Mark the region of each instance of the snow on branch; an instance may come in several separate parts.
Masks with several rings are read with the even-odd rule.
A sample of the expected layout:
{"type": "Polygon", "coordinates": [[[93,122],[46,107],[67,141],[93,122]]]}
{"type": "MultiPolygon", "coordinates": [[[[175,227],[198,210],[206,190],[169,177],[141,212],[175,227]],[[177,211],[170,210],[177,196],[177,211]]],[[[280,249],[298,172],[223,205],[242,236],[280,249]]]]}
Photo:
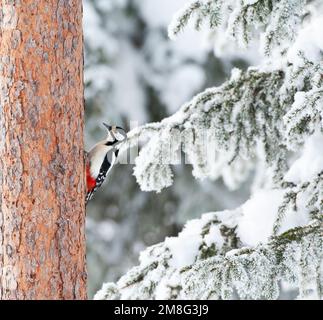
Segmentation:
{"type": "Polygon", "coordinates": [[[260,163],[265,183],[257,185],[250,199],[240,207],[234,210],[204,214],[201,218],[189,221],[179,235],[149,248],[141,253],[139,266],[133,268],[115,284],[106,283],[96,295],[96,299],[201,299],[205,298],[226,299],[232,298],[275,299],[279,297],[280,285],[286,282],[297,287],[299,291],[299,298],[311,297],[322,298],[323,234],[323,155],[319,150],[323,150],[323,71],[322,59],[323,45],[321,34],[322,16],[310,17],[310,22],[304,25],[300,23],[306,8],[306,1],[273,0],[209,1],[198,0],[192,2],[179,13],[170,28],[170,36],[176,36],[192,18],[196,17],[196,29],[207,20],[211,29],[222,23],[227,23],[227,28],[234,37],[246,42],[254,35],[255,27],[262,29],[264,49],[267,54],[272,53],[272,60],[257,67],[251,67],[245,71],[234,69],[230,79],[218,87],[207,89],[182,106],[174,115],[159,122],[138,127],[130,132],[124,150],[134,145],[143,138],[145,142],[136,160],[134,174],[142,190],[158,192],[174,183],[171,165],[181,163],[183,159],[192,165],[194,177],[215,179],[222,177],[226,185],[232,189],[237,188],[260,163]],[[284,41],[284,47],[277,57],[272,52],[274,47],[281,46],[284,41]]]}
{"type": "Polygon", "coordinates": [[[243,0],[239,1],[231,0],[227,1],[219,0],[197,0],[189,3],[175,15],[172,22],[169,27],[169,37],[174,40],[180,32],[186,27],[191,20],[195,20],[195,29],[200,30],[202,23],[207,23],[211,30],[216,28],[221,24],[225,24],[223,29],[239,42],[242,45],[247,45],[254,36],[256,31],[261,33],[263,50],[268,56],[275,47],[281,47],[284,43],[284,48],[287,48],[288,44],[295,39],[298,25],[305,13],[306,4],[307,0],[297,0],[293,1],[287,0],[243,0]]]}
{"type": "MultiPolygon", "coordinates": [[[[193,220],[187,223],[183,231],[176,238],[166,238],[165,242],[150,247],[141,253],[139,266],[133,268],[116,283],[105,283],[94,299],[230,299],[234,297],[245,299],[278,299],[281,280],[293,285],[299,288],[299,297],[303,298],[307,296],[318,298],[322,297],[320,271],[323,255],[323,233],[322,224],[318,222],[313,222],[301,227],[292,228],[271,239],[267,244],[259,243],[253,247],[244,247],[245,236],[237,237],[238,224],[244,221],[250,213],[244,211],[249,208],[244,206],[236,210],[205,214],[199,219],[193,220]]],[[[260,225],[258,238],[262,238],[260,225]]]]}
{"type": "MultiPolygon", "coordinates": [[[[162,121],[155,134],[155,139],[147,148],[160,149],[155,154],[160,155],[163,145],[167,145],[168,141],[176,142],[175,135],[180,129],[182,139],[178,143],[182,142],[184,151],[193,166],[193,175],[199,178],[217,178],[225,166],[233,166],[238,163],[239,168],[249,168],[240,163],[255,157],[257,144],[262,140],[265,145],[265,152],[268,163],[273,164],[278,154],[276,149],[283,151],[281,131],[277,122],[284,114],[284,108],[277,93],[283,84],[284,73],[280,71],[267,73],[251,69],[244,73],[236,70],[230,80],[220,87],[208,89],[196,97],[189,103],[183,106],[175,115],[162,121]]],[[[136,163],[136,168],[148,168],[152,163],[144,155],[154,153],[143,148],[136,163]]],[[[145,182],[140,173],[135,171],[138,182],[145,182]]],[[[152,159],[156,164],[160,158],[152,159]]],[[[155,186],[151,185],[150,190],[155,190],[155,186]]],[[[147,170],[142,171],[147,176],[147,170]]],[[[146,131],[145,126],[141,130],[146,131]]],[[[158,184],[159,188],[164,187],[158,184]]]]}
{"type": "MultiPolygon", "coordinates": [[[[259,190],[241,207],[235,210],[205,214],[199,219],[189,221],[178,237],[168,238],[164,242],[148,248],[140,255],[140,265],[133,268],[115,284],[106,283],[96,295],[96,299],[201,299],[205,298],[228,299],[235,297],[257,299],[261,298],[274,299],[279,297],[281,283],[288,283],[297,287],[299,291],[299,298],[311,297],[322,299],[322,274],[323,232],[322,228],[323,196],[323,157],[317,151],[323,149],[323,138],[320,114],[312,116],[312,120],[319,120],[314,131],[308,130],[307,136],[302,129],[286,134],[286,116],[297,102],[297,89],[309,95],[315,94],[315,86],[322,86],[316,75],[317,67],[301,76],[300,67],[292,65],[283,70],[263,71],[251,68],[245,72],[235,71],[230,79],[220,87],[206,90],[184,106],[174,115],[158,123],[149,124],[131,131],[129,135],[129,146],[142,135],[150,139],[140,153],[135,172],[139,183],[147,189],[156,189],[172,183],[172,174],[164,169],[170,167],[170,158],[158,167],[158,159],[165,157],[163,145],[170,141],[178,144],[170,132],[177,129],[194,133],[185,142],[184,151],[193,161],[195,176],[212,175],[212,169],[222,171],[220,163],[232,166],[237,159],[251,159],[259,151],[259,145],[263,144],[264,158],[268,165],[286,159],[287,155],[281,153],[293,148],[293,144],[289,144],[290,138],[300,141],[307,137],[300,157],[287,168],[281,168],[281,182],[276,188],[259,190]],[[200,128],[212,128],[211,141],[215,142],[217,152],[226,157],[218,163],[199,160],[206,158],[198,132],[200,128]]],[[[299,118],[294,117],[296,128],[299,118]]]]}
{"type": "Polygon", "coordinates": [[[296,93],[294,102],[291,107],[289,111],[284,115],[284,122],[286,126],[286,134],[287,140],[291,149],[296,150],[304,143],[305,138],[312,134],[321,123],[322,128],[323,110],[323,86],[319,87],[320,88],[315,88],[307,92],[301,91],[296,93]]]}
{"type": "Polygon", "coordinates": [[[170,164],[176,164],[181,162],[180,151],[184,152],[185,160],[193,166],[193,175],[198,178],[207,178],[216,179],[221,176],[229,188],[234,189],[247,178],[253,164],[258,158],[263,159],[272,170],[273,182],[278,185],[282,183],[283,175],[287,167],[285,161],[287,150],[293,150],[303,144],[306,137],[311,135],[320,123],[323,130],[322,113],[322,69],[320,65],[303,60],[311,65],[313,69],[307,69],[306,75],[302,71],[304,64],[297,67],[291,65],[285,69],[271,70],[265,70],[250,68],[244,72],[234,69],[231,78],[220,87],[210,88],[199,94],[172,116],[158,123],[151,123],[135,129],[129,132],[127,148],[137,143],[139,138],[148,139],[137,158],[134,173],[142,189],[146,191],[159,191],[172,184],[173,175],[170,164]]]}
{"type": "Polygon", "coordinates": [[[171,39],[175,39],[178,33],[189,23],[190,19],[194,16],[196,17],[195,22],[195,29],[198,30],[200,29],[202,23],[204,23],[207,19],[209,28],[213,28],[217,27],[220,22],[220,17],[221,1],[194,1],[189,3],[177,13],[173,20],[172,24],[169,27],[169,36],[171,39]]]}

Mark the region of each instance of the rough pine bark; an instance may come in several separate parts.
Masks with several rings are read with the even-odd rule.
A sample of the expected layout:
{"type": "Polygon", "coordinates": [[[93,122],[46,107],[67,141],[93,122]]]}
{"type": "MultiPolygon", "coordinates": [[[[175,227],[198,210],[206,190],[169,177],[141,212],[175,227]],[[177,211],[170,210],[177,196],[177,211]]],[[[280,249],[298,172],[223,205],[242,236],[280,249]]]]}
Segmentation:
{"type": "Polygon", "coordinates": [[[0,299],[86,299],[85,240],[84,227],[85,213],[84,196],[85,184],[83,154],[83,114],[84,110],[83,79],[82,0],[0,0],[0,299]]]}

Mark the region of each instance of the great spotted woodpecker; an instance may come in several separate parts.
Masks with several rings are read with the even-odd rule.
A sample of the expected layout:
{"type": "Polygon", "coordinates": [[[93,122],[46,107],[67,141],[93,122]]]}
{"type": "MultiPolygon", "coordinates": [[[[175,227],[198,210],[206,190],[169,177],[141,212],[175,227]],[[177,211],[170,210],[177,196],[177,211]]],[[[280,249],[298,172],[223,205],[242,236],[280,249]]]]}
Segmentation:
{"type": "Polygon", "coordinates": [[[106,123],[102,123],[107,129],[108,133],[106,139],[97,143],[88,153],[86,159],[86,170],[87,188],[87,192],[85,201],[87,205],[87,203],[93,196],[95,192],[102,184],[109,173],[111,169],[115,163],[118,156],[120,144],[125,141],[126,137],[125,131],[120,127],[107,125],[106,123]]]}

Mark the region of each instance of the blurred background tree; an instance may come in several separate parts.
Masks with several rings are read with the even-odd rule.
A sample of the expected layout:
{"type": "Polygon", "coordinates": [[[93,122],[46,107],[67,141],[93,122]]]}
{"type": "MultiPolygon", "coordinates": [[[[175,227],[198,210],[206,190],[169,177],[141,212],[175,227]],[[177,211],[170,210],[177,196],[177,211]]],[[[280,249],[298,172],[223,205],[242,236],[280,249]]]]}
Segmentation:
{"type": "MultiPolygon", "coordinates": [[[[129,130],[131,122],[141,125],[147,122],[159,121],[176,111],[181,105],[206,87],[219,85],[229,77],[230,71],[235,66],[244,69],[258,58],[254,50],[238,51],[228,46],[217,33],[217,42],[215,46],[211,38],[215,35],[208,30],[203,31],[203,36],[192,28],[180,35],[177,41],[171,42],[167,36],[167,27],[174,13],[185,4],[188,0],[84,0],[86,124],[86,142],[87,149],[105,134],[101,125],[102,121],[113,124],[117,124],[129,130]]],[[[164,240],[165,236],[175,236],[186,221],[200,216],[203,212],[234,208],[249,197],[249,182],[235,192],[233,184],[230,191],[220,179],[216,181],[192,179],[190,166],[177,166],[174,171],[178,173],[173,186],[160,193],[141,192],[132,173],[133,165],[119,164],[113,171],[107,183],[98,191],[94,200],[87,207],[87,236],[88,250],[87,254],[89,278],[89,297],[91,298],[104,282],[114,282],[132,266],[138,264],[138,253],[148,246],[164,240]]]]}

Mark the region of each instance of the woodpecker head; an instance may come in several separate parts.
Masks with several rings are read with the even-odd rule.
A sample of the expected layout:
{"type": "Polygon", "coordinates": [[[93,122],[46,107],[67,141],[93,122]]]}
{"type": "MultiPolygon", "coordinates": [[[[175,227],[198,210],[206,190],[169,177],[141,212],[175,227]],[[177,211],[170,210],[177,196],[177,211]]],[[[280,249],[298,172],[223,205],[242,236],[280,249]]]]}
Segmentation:
{"type": "Polygon", "coordinates": [[[107,128],[108,133],[105,144],[108,146],[115,146],[126,140],[127,136],[125,131],[123,128],[116,126],[111,126],[105,123],[102,124],[107,128]]]}

